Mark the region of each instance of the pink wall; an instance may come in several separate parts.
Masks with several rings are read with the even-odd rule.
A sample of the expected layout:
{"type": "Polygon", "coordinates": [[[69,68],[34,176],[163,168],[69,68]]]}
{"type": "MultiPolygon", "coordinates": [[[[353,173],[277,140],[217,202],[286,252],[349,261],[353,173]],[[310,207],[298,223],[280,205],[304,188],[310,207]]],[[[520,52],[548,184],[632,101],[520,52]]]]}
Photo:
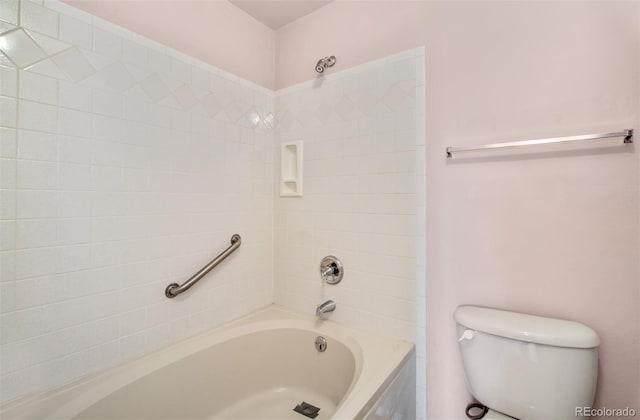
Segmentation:
{"type": "Polygon", "coordinates": [[[409,48],[426,45],[427,273],[427,402],[429,419],[462,419],[467,398],[451,315],[458,304],[477,304],[582,321],[596,329],[602,340],[597,406],[640,408],[640,375],[639,158],[633,147],[615,147],[591,151],[536,153],[531,151],[519,158],[491,158],[492,154],[473,160],[445,160],[444,147],[592,132],[638,126],[639,25],[638,3],[527,2],[356,2],[340,0],[276,31],[276,85],[279,89],[313,77],[313,65],[320,56],[336,55],[338,60],[333,72],[409,48]]]}
{"type": "Polygon", "coordinates": [[[192,56],[262,86],[273,89],[274,85],[274,31],[225,0],[207,1],[184,0],[176,1],[144,1],[120,0],[116,1],[98,0],[62,0],[67,3],[192,56]]]}

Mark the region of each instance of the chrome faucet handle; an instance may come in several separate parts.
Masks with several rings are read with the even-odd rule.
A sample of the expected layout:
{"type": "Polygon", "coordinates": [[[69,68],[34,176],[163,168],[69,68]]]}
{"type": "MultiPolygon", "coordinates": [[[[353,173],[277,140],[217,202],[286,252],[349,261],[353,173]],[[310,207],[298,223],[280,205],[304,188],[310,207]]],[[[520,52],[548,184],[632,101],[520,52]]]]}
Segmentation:
{"type": "Polygon", "coordinates": [[[331,285],[338,284],[342,280],[344,272],[343,266],[341,262],[337,257],[333,256],[325,256],[321,261],[320,266],[320,270],[321,276],[326,283],[331,285]]]}

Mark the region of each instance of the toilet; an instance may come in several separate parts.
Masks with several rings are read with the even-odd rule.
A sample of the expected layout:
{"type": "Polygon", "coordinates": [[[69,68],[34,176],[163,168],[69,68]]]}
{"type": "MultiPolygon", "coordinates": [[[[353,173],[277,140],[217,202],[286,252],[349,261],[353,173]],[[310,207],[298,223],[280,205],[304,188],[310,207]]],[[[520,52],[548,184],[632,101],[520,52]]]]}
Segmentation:
{"type": "Polygon", "coordinates": [[[599,337],[594,330],[578,322],[542,317],[475,306],[459,306],[454,313],[459,347],[469,391],[478,401],[489,409],[483,419],[488,420],[505,419],[540,420],[580,419],[578,407],[593,407],[597,378],[599,337]]]}

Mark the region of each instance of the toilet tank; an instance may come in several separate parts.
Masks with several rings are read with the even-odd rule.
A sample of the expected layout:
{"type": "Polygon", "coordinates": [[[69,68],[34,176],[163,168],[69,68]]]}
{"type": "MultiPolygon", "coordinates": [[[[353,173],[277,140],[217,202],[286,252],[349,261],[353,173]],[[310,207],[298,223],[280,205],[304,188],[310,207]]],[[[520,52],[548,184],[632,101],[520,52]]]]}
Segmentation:
{"type": "Polygon", "coordinates": [[[580,323],[474,306],[459,306],[453,315],[457,325],[459,346],[469,391],[480,402],[490,408],[512,417],[529,420],[576,419],[576,407],[591,407],[596,390],[599,339],[594,330],[580,323]]]}

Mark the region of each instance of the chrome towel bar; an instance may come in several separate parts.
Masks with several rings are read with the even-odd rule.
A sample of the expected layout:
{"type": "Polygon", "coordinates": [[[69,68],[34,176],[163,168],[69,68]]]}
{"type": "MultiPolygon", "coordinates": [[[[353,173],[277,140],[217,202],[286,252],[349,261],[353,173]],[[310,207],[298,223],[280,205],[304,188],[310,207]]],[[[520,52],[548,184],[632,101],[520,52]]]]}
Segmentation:
{"type": "Polygon", "coordinates": [[[446,154],[447,158],[452,158],[454,153],[461,152],[473,151],[524,146],[557,143],[580,141],[619,137],[624,137],[623,144],[629,144],[633,143],[633,129],[626,129],[622,131],[606,133],[581,135],[542,139],[530,140],[502,143],[489,144],[480,146],[459,148],[447,147],[446,150],[446,154]]]}
{"type": "Polygon", "coordinates": [[[173,298],[186,291],[190,288],[237,249],[241,244],[241,236],[235,233],[231,238],[231,245],[202,268],[185,282],[181,285],[174,283],[169,284],[165,290],[165,294],[167,298],[173,298]]]}

